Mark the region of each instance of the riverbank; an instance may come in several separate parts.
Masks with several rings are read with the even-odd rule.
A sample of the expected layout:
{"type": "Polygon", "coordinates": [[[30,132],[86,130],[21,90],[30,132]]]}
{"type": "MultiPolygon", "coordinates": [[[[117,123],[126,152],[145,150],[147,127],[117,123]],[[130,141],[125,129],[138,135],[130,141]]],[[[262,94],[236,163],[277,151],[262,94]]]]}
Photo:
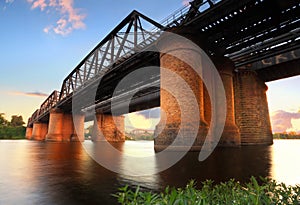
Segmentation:
{"type": "Polygon", "coordinates": [[[0,140],[25,140],[27,139],[23,136],[18,136],[20,137],[5,138],[0,138],[0,140]]]}
{"type": "Polygon", "coordinates": [[[222,205],[235,204],[251,204],[255,205],[264,204],[268,205],[271,204],[300,204],[300,185],[288,186],[283,183],[279,183],[274,180],[272,180],[265,178],[261,178],[262,183],[260,185],[256,178],[251,177],[250,182],[243,184],[232,179],[228,181],[217,184],[214,184],[212,180],[208,180],[202,183],[200,189],[196,189],[196,184],[193,180],[188,183],[185,188],[171,188],[167,187],[162,193],[155,193],[147,191],[141,191],[139,186],[134,190],[130,190],[128,186],[118,189],[121,191],[112,195],[117,198],[119,203],[123,205],[132,204],[146,204],[150,205],[158,204],[165,205],[197,204],[201,205],[218,204],[222,205]]]}
{"type": "Polygon", "coordinates": [[[277,133],[273,134],[273,139],[300,139],[300,134],[294,133],[277,133]]]}
{"type": "Polygon", "coordinates": [[[3,140],[9,140],[13,139],[14,140],[21,139],[25,139],[26,128],[22,126],[12,127],[14,126],[0,126],[0,139],[3,140]]]}

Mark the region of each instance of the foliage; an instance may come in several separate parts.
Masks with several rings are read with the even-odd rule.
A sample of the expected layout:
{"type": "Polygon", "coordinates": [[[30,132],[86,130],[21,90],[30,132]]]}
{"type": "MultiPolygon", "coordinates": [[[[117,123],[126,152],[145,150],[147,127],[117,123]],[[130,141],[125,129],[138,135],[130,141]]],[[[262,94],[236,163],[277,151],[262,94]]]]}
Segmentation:
{"type": "Polygon", "coordinates": [[[300,139],[300,134],[299,134],[295,132],[290,132],[288,133],[277,133],[273,134],[273,138],[276,139],[300,139]]]}
{"type": "Polygon", "coordinates": [[[145,140],[150,141],[154,140],[154,134],[150,132],[146,131],[145,131],[141,133],[134,133],[132,132],[126,133],[126,140],[145,140]]]}
{"type": "Polygon", "coordinates": [[[5,119],[3,115],[4,115],[4,113],[0,113],[0,126],[3,125],[1,126],[6,125],[8,124],[8,121],[5,119]]]}
{"type": "Polygon", "coordinates": [[[155,193],[147,191],[141,191],[139,186],[134,192],[127,186],[120,188],[118,193],[112,195],[117,198],[119,203],[125,205],[125,204],[138,205],[140,204],[151,205],[212,205],[216,204],[223,205],[231,204],[246,205],[284,205],[288,204],[295,205],[300,203],[300,185],[292,186],[288,186],[280,182],[280,184],[273,180],[267,179],[262,179],[263,183],[260,185],[256,179],[252,177],[249,183],[242,184],[232,179],[226,182],[214,185],[213,181],[209,180],[202,183],[201,189],[196,189],[195,182],[193,180],[188,183],[185,188],[171,188],[167,187],[162,193],[155,193]]]}
{"type": "Polygon", "coordinates": [[[24,139],[25,137],[26,128],[22,126],[15,127],[11,126],[0,126],[0,139],[24,139]]]}
{"type": "Polygon", "coordinates": [[[11,120],[9,123],[3,116],[3,114],[0,114],[0,139],[24,139],[25,137],[26,128],[22,126],[24,123],[22,116],[13,115],[11,120]]]}
{"type": "Polygon", "coordinates": [[[11,118],[11,120],[10,125],[14,127],[22,126],[26,123],[23,121],[23,117],[21,116],[13,115],[11,118]]]}
{"type": "Polygon", "coordinates": [[[146,135],[146,134],[142,135],[128,136],[127,136],[126,140],[145,140],[150,141],[154,140],[154,137],[152,133],[152,135],[150,134],[146,135]]]}

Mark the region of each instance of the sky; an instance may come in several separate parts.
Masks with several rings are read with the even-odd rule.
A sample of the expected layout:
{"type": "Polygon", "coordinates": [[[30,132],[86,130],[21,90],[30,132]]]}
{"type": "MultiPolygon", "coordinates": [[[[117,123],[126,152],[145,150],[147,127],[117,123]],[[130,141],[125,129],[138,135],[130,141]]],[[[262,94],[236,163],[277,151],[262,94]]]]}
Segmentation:
{"type": "Polygon", "coordinates": [[[73,70],[76,66],[104,37],[134,9],[157,21],[160,21],[179,8],[183,6],[183,0],[145,0],[141,1],[135,0],[86,0],[82,1],[76,0],[0,0],[0,21],[1,29],[0,46],[0,56],[1,62],[0,71],[0,93],[1,97],[0,104],[0,113],[5,113],[5,118],[10,119],[12,114],[22,115],[25,121],[40,105],[53,90],[60,90],[63,79],[73,70]]]}
{"type": "Polygon", "coordinates": [[[271,116],[272,129],[274,133],[278,132],[278,133],[286,131],[287,132],[295,132],[300,133],[300,90],[299,92],[300,86],[300,76],[295,76],[297,77],[288,78],[280,80],[267,83],[268,89],[267,94],[269,107],[269,111],[271,116]]]}
{"type": "MultiPolygon", "coordinates": [[[[0,48],[0,57],[1,61],[0,70],[0,113],[5,113],[5,118],[10,119],[12,115],[22,115],[25,122],[53,90],[59,90],[63,80],[90,51],[120,22],[134,9],[159,22],[174,11],[186,4],[186,0],[93,0],[0,0],[0,23],[1,27],[0,48]]],[[[275,120],[284,117],[289,121],[283,128],[300,131],[300,117],[297,113],[300,109],[300,95],[298,89],[300,85],[300,77],[269,83],[269,89],[268,93],[269,107],[273,123],[283,123],[275,120]]],[[[133,113],[126,118],[127,121],[131,119],[131,124],[135,127],[146,129],[153,129],[158,121],[157,114],[158,110],[154,109],[149,112],[133,113]]]]}

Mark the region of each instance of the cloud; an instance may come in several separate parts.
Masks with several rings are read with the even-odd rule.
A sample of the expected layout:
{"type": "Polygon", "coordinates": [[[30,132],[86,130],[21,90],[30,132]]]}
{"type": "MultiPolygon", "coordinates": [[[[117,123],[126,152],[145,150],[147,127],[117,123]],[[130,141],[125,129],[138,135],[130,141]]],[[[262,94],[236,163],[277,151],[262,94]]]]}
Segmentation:
{"type": "Polygon", "coordinates": [[[14,91],[9,93],[12,95],[18,95],[23,96],[38,97],[47,97],[48,95],[48,94],[40,92],[26,92],[14,91]]]}
{"type": "Polygon", "coordinates": [[[300,131],[300,127],[298,127],[298,122],[300,119],[300,112],[288,112],[281,110],[277,110],[279,111],[274,112],[271,116],[272,129],[274,133],[280,133],[294,131],[300,131]]]}
{"type": "Polygon", "coordinates": [[[31,8],[33,9],[38,8],[40,8],[41,11],[44,11],[47,6],[46,2],[44,1],[46,0],[38,0],[32,1],[34,0],[26,0],[33,5],[32,6],[31,8]]]}
{"type": "Polygon", "coordinates": [[[50,0],[49,5],[49,6],[56,7],[57,6],[57,2],[56,1],[58,0],[50,0]]]}
{"type": "Polygon", "coordinates": [[[38,8],[43,12],[45,11],[49,15],[50,11],[54,11],[59,16],[55,24],[56,25],[49,25],[47,26],[42,30],[46,33],[54,32],[56,34],[60,35],[65,36],[69,34],[74,30],[83,29],[87,28],[86,27],[84,20],[86,18],[86,14],[83,14],[80,9],[74,8],[74,0],[27,0],[28,3],[31,4],[31,9],[38,9],[38,8]]]}

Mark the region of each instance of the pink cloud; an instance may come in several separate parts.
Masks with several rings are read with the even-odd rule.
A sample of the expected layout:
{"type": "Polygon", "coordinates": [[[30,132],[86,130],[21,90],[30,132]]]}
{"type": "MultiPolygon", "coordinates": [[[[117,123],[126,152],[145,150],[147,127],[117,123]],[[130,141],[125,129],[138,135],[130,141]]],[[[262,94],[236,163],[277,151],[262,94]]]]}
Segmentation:
{"type": "Polygon", "coordinates": [[[296,113],[291,112],[287,112],[282,110],[277,110],[279,111],[274,112],[271,117],[272,129],[274,133],[280,133],[287,132],[290,130],[299,130],[300,128],[293,127],[292,121],[293,119],[295,120],[300,119],[300,112],[294,112],[296,113]]]}
{"type": "Polygon", "coordinates": [[[40,92],[26,92],[14,91],[12,92],[11,92],[8,94],[15,95],[27,96],[34,97],[47,97],[48,95],[48,94],[40,92]]]}
{"type": "Polygon", "coordinates": [[[40,11],[44,11],[44,10],[47,6],[46,2],[44,1],[46,0],[37,0],[33,2],[32,3],[32,8],[31,6],[32,9],[39,8],[42,10],[40,11]]]}
{"type": "Polygon", "coordinates": [[[58,6],[57,5],[57,1],[55,0],[50,0],[49,5],[49,6],[54,7],[58,6]]]}
{"type": "Polygon", "coordinates": [[[75,29],[83,29],[86,27],[83,21],[85,19],[86,15],[84,14],[80,14],[78,9],[75,9],[73,6],[74,1],[72,0],[60,0],[59,3],[60,8],[61,8],[60,12],[65,16],[63,17],[57,21],[57,26],[53,29],[55,33],[63,35],[66,35],[70,33],[75,29]]]}
{"type": "Polygon", "coordinates": [[[72,28],[68,26],[68,24],[67,20],[66,20],[62,18],[57,21],[57,25],[54,29],[53,27],[53,31],[57,34],[64,35],[68,35],[72,30],[72,28]]]}
{"type": "Polygon", "coordinates": [[[74,0],[27,0],[28,3],[32,4],[32,9],[39,8],[43,11],[47,8],[48,8],[47,13],[50,13],[49,10],[53,10],[60,15],[59,16],[59,17],[57,21],[56,20],[56,25],[49,25],[42,30],[46,33],[54,32],[56,34],[65,36],[69,34],[74,30],[81,29],[85,29],[86,27],[84,20],[86,18],[86,14],[84,14],[78,9],[74,8],[74,0]]]}

